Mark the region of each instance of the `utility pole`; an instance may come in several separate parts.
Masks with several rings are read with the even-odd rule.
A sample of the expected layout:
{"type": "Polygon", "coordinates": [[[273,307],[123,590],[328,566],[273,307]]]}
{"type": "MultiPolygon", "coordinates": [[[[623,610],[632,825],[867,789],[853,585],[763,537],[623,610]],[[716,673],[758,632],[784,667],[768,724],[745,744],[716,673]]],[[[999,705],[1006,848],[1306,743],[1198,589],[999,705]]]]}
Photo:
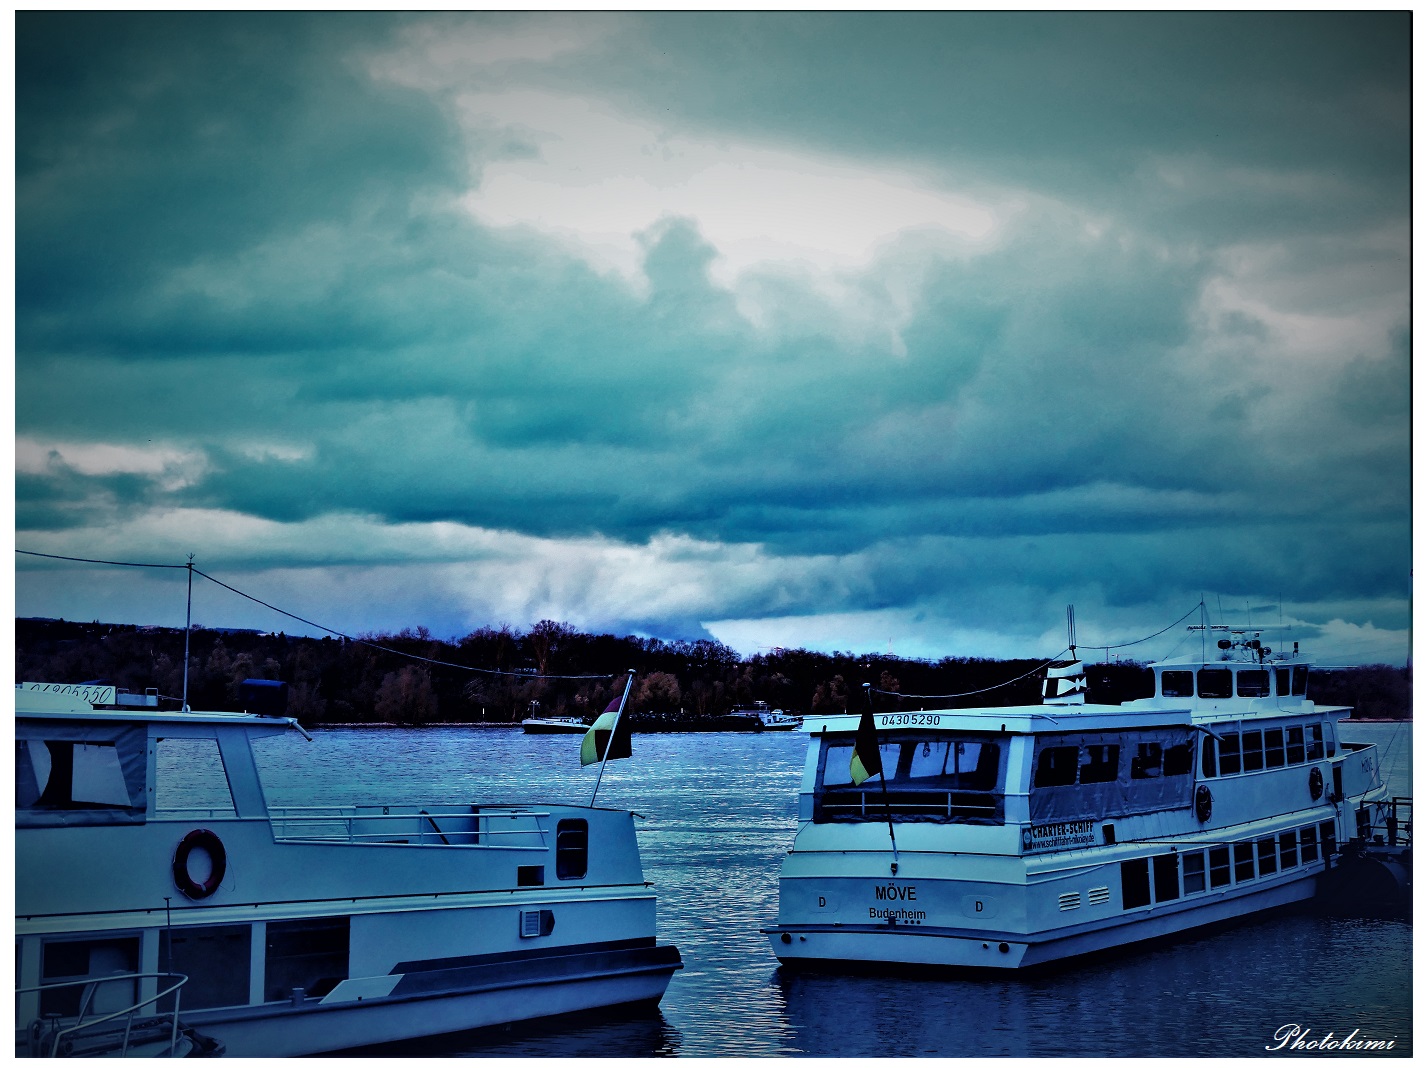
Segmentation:
{"type": "Polygon", "coordinates": [[[185,713],[190,710],[188,700],[189,654],[191,631],[191,603],[193,564],[194,555],[190,553],[186,564],[187,574],[187,607],[185,625],[185,641],[182,704],[182,709],[185,713]]]}

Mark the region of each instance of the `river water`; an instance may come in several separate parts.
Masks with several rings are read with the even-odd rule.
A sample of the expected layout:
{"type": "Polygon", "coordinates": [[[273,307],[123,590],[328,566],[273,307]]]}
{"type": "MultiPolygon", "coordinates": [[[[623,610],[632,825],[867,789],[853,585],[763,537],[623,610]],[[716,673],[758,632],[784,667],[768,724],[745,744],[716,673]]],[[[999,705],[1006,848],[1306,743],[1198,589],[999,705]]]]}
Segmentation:
{"type": "MultiPolygon", "coordinates": [[[[776,918],[778,865],[796,830],[795,802],[806,744],[800,733],[634,735],[634,757],[609,764],[598,793],[598,804],[635,810],[646,876],[657,888],[659,939],[678,945],[685,963],[653,1016],[573,1026],[532,1023],[498,1033],[409,1043],[410,1055],[499,1057],[674,1056],[1263,1056],[1278,1029],[1296,1024],[1312,1035],[1395,1040],[1391,1056],[1411,1053],[1411,927],[1408,921],[1283,912],[1233,927],[1070,965],[1049,974],[977,978],[906,978],[782,973],[760,927],[776,918]]],[[[578,766],[578,736],[530,736],[509,729],[324,729],[310,744],[293,735],[258,742],[258,757],[271,804],[586,802],[597,770],[578,766]]],[[[1411,728],[1406,724],[1347,724],[1343,740],[1377,742],[1392,793],[1411,794],[1411,728]]]]}

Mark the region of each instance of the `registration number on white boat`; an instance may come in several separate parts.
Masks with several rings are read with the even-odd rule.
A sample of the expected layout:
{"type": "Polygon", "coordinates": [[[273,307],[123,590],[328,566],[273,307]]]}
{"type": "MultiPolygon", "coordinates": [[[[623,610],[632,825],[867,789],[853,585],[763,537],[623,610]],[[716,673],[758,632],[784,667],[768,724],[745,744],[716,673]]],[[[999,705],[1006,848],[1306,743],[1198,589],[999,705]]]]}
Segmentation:
{"type": "Polygon", "coordinates": [[[885,714],[877,716],[878,725],[882,727],[903,726],[939,726],[942,718],[938,715],[919,713],[908,713],[906,714],[885,714]]]}

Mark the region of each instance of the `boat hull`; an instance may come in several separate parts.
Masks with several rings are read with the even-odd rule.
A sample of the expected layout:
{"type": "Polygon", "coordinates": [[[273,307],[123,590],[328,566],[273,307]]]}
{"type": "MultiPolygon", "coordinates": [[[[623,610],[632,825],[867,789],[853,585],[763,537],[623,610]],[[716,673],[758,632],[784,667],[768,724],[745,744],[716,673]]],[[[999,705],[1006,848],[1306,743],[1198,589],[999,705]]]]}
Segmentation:
{"type": "Polygon", "coordinates": [[[589,728],[584,724],[543,722],[523,721],[522,726],[524,733],[531,734],[575,734],[582,735],[587,733],[589,728]]]}
{"type": "Polygon", "coordinates": [[[387,997],[330,1003],[330,998],[238,1009],[184,1012],[185,1020],[222,1043],[230,1056],[296,1056],[391,1043],[574,1013],[656,1003],[662,997],[674,972],[682,966],[677,949],[670,946],[652,946],[640,949],[564,954],[521,962],[464,966],[435,972],[405,974],[387,997]]]}
{"type": "Polygon", "coordinates": [[[1078,956],[1116,949],[1240,918],[1309,899],[1315,895],[1315,876],[1304,875],[1245,894],[1187,903],[1152,914],[1133,914],[1082,929],[1026,935],[1022,930],[918,927],[815,923],[783,923],[765,928],[772,950],[783,966],[792,968],[843,965],[913,966],[1005,970],[1031,968],[1078,956]]]}

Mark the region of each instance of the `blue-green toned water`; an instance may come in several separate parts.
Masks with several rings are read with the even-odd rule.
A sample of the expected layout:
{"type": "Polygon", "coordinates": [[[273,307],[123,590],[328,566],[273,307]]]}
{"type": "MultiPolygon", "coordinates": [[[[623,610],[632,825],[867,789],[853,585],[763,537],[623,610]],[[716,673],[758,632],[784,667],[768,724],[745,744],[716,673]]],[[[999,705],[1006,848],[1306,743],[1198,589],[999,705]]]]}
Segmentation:
{"type": "MultiPolygon", "coordinates": [[[[1411,1052],[1411,928],[1406,921],[1285,912],[1224,930],[1071,965],[1052,974],[965,979],[783,974],[759,928],[776,917],[778,865],[793,836],[805,738],[797,734],[635,735],[633,758],[608,765],[598,803],[635,810],[646,875],[659,891],[659,938],[677,944],[685,961],[654,1016],[576,1026],[523,1025],[503,1034],[455,1037],[410,1044],[411,1054],[482,1056],[1264,1056],[1278,1028],[1295,1024],[1323,1035],[1395,1039],[1394,1056],[1411,1052]]],[[[441,727],[420,730],[358,729],[319,731],[311,744],[294,735],[259,742],[259,760],[273,805],[451,801],[501,803],[588,801],[596,770],[578,766],[578,736],[528,736],[516,731],[441,727]]],[[[1393,793],[1410,795],[1410,726],[1358,724],[1342,727],[1344,740],[1377,742],[1393,793]]]]}

